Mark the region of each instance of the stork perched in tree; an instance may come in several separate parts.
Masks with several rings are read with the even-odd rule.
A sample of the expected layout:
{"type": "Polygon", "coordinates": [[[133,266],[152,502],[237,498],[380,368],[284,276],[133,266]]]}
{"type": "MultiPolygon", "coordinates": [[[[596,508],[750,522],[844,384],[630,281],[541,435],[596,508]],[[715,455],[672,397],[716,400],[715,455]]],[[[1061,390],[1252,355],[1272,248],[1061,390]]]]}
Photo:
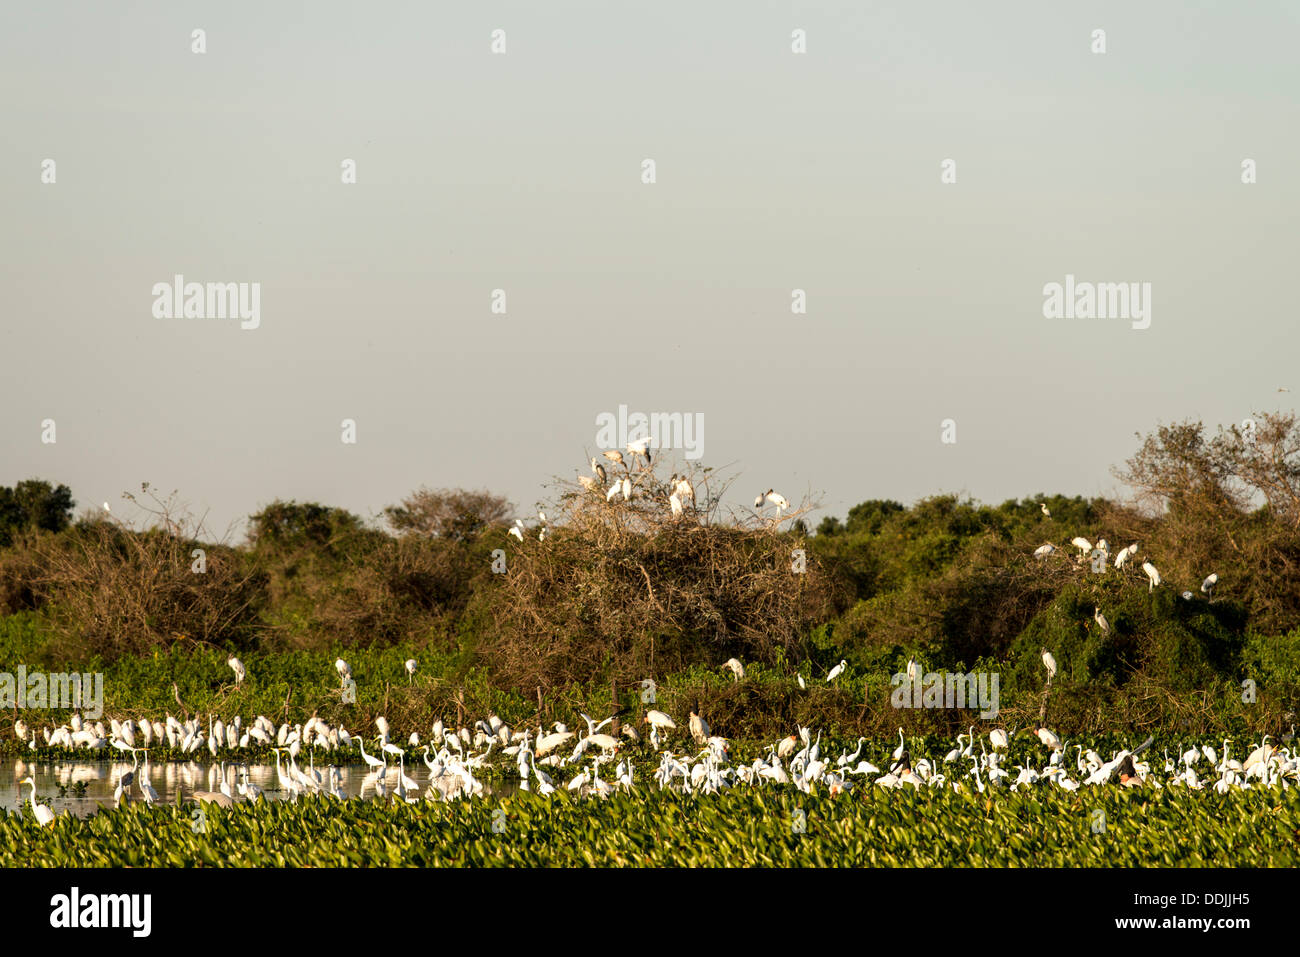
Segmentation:
{"type": "Polygon", "coordinates": [[[246,676],[246,670],[244,665],[237,657],[231,656],[228,660],[227,664],[234,672],[237,686],[243,681],[246,676]]]}
{"type": "Polygon", "coordinates": [[[1087,539],[1081,536],[1073,537],[1071,544],[1080,549],[1082,555],[1086,556],[1092,551],[1093,547],[1092,543],[1087,539]]]}
{"type": "Polygon", "coordinates": [[[645,459],[647,465],[649,465],[651,460],[650,451],[650,445],[651,441],[650,437],[643,437],[643,438],[630,442],[626,445],[627,451],[631,454],[640,456],[645,459]]]}
{"type": "Polygon", "coordinates": [[[602,453],[605,458],[618,465],[623,465],[626,467],[622,453],[617,450],[609,450],[602,453]]]}
{"type": "Polygon", "coordinates": [[[1139,548],[1139,543],[1133,543],[1128,546],[1120,550],[1115,559],[1114,566],[1118,569],[1122,568],[1127,561],[1136,555],[1139,548]]]}
{"type": "Polygon", "coordinates": [[[1218,577],[1217,573],[1212,573],[1203,581],[1200,591],[1208,596],[1206,597],[1212,597],[1212,592],[1218,581],[1218,577]]]}
{"type": "Polygon", "coordinates": [[[1161,578],[1159,572],[1153,564],[1148,561],[1143,563],[1142,569],[1146,574],[1149,580],[1149,593],[1157,585],[1161,584],[1161,578]]]}
{"type": "Polygon", "coordinates": [[[1047,649],[1043,648],[1040,651],[1043,662],[1049,674],[1049,677],[1054,677],[1057,672],[1057,663],[1053,655],[1047,649]]]}
{"type": "Polygon", "coordinates": [[[729,668],[732,672],[735,680],[739,680],[745,677],[745,670],[743,664],[737,658],[733,657],[724,662],[723,667],[729,668]]]}
{"type": "Polygon", "coordinates": [[[1045,543],[1033,552],[1034,557],[1041,560],[1049,556],[1057,551],[1056,546],[1050,543],[1045,543]]]}

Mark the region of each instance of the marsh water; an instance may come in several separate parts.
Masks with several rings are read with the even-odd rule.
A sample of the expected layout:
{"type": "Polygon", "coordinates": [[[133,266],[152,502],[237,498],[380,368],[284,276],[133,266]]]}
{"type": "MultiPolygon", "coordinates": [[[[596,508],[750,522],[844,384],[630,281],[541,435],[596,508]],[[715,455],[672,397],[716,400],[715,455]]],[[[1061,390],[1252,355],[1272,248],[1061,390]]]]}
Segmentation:
{"type": "MultiPolygon", "coordinates": [[[[113,808],[115,791],[122,776],[134,769],[130,761],[110,760],[95,762],[63,760],[37,760],[9,757],[0,760],[0,807],[11,812],[28,805],[31,787],[18,783],[30,775],[35,780],[38,802],[47,803],[56,814],[70,813],[86,818],[104,807],[113,808]]],[[[188,799],[195,790],[219,792],[223,771],[220,762],[180,762],[150,763],[147,776],[161,803],[172,804],[188,799]]],[[[375,773],[363,765],[339,767],[341,786],[349,798],[376,799],[376,783],[382,773],[390,798],[398,780],[399,766],[392,763],[386,772],[375,773]]],[[[236,764],[227,762],[224,767],[225,780],[239,802],[237,786],[243,779],[243,767],[247,767],[249,781],[261,789],[267,800],[287,800],[290,794],[279,790],[275,764],[236,764]]],[[[486,793],[501,795],[517,791],[520,783],[512,764],[505,767],[505,776],[485,777],[476,771],[486,793]]],[[[431,774],[418,756],[413,764],[406,764],[405,774],[419,785],[411,796],[423,795],[431,774]]],[[[130,783],[129,792],[131,801],[144,801],[138,784],[130,783]]],[[[315,770],[328,782],[328,766],[318,763],[315,770]]],[[[146,774],[143,764],[133,770],[140,779],[146,774]]]]}

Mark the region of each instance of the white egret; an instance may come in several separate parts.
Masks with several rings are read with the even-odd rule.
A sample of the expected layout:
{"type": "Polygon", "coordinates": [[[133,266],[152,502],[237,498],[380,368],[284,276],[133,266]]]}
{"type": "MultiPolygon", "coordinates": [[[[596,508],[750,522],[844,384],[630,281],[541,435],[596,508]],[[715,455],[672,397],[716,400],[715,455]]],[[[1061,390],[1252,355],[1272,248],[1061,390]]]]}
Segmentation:
{"type": "Polygon", "coordinates": [[[56,817],[49,807],[43,804],[39,804],[36,799],[36,785],[34,780],[30,775],[20,782],[20,786],[26,784],[31,786],[30,802],[33,813],[39,826],[52,826],[56,817]]]}
{"type": "Polygon", "coordinates": [[[846,660],[841,659],[839,663],[834,667],[830,671],[825,679],[827,683],[833,682],[837,678],[843,673],[847,666],[846,660]]]}
{"type": "Polygon", "coordinates": [[[1049,677],[1054,677],[1057,672],[1057,663],[1053,655],[1046,648],[1041,648],[1040,653],[1044,664],[1049,674],[1049,677]]]}
{"type": "Polygon", "coordinates": [[[1045,503],[1040,503],[1040,509],[1042,513],[1045,517],[1049,518],[1051,517],[1051,513],[1045,503]]]}
{"type": "Polygon", "coordinates": [[[1157,585],[1161,584],[1161,578],[1159,573],[1155,566],[1149,562],[1150,561],[1142,563],[1142,569],[1149,579],[1149,593],[1157,585]]]}

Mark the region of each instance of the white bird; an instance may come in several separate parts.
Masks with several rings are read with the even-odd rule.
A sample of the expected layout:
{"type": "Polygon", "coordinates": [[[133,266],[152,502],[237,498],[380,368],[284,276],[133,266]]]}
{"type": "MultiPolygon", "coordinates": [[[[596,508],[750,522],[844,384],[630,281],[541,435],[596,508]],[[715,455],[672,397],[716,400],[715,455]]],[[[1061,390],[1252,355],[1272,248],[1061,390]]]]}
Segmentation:
{"type": "Polygon", "coordinates": [[[1034,558],[1043,559],[1057,551],[1056,547],[1050,543],[1046,543],[1033,551],[1034,558]]]}
{"type": "Polygon", "coordinates": [[[909,683],[910,684],[914,684],[919,673],[919,664],[913,659],[909,659],[906,671],[909,683]]]}
{"type": "Polygon", "coordinates": [[[770,489],[766,495],[766,500],[774,505],[777,509],[778,515],[789,508],[789,502],[780,494],[770,489]]]}
{"type": "Polygon", "coordinates": [[[735,680],[739,680],[745,676],[745,670],[743,664],[737,658],[733,657],[724,662],[723,666],[731,670],[735,680]]]}
{"type": "Polygon", "coordinates": [[[754,503],[754,508],[757,509],[762,507],[765,498],[768,493],[766,492],[761,492],[756,497],[754,503]]]}
{"type": "Polygon", "coordinates": [[[995,729],[989,735],[990,741],[994,749],[1007,749],[1008,745],[1008,739],[1006,729],[995,729]]]}
{"type": "Polygon", "coordinates": [[[590,461],[591,467],[593,474],[597,476],[601,484],[605,483],[607,479],[607,475],[604,466],[598,462],[596,458],[592,457],[590,461]]]}
{"type": "Polygon", "coordinates": [[[237,687],[246,676],[246,669],[242,662],[237,658],[232,656],[228,660],[228,664],[233,670],[235,674],[237,687]]]}
{"type": "Polygon", "coordinates": [[[621,484],[621,489],[624,501],[630,501],[632,497],[632,485],[629,477],[624,477],[621,484]]]}
{"type": "Polygon", "coordinates": [[[1053,751],[1061,751],[1061,744],[1059,738],[1048,729],[1042,727],[1038,727],[1034,730],[1041,742],[1053,751]]]}
{"type": "Polygon", "coordinates": [[[797,675],[798,684],[802,690],[806,690],[807,685],[803,676],[800,671],[797,675]]]}
{"type": "Polygon", "coordinates": [[[1043,662],[1049,674],[1049,677],[1054,677],[1057,672],[1057,663],[1053,655],[1043,647],[1040,651],[1043,662]]]}
{"type": "Polygon", "coordinates": [[[628,443],[626,447],[629,453],[643,457],[646,461],[648,465],[651,457],[649,452],[651,439],[650,437],[645,437],[628,443]]]}
{"type": "Polygon", "coordinates": [[[621,491],[621,482],[616,481],[608,488],[606,495],[607,502],[612,501],[621,491]]]}
{"type": "Polygon", "coordinates": [[[689,726],[690,732],[697,744],[703,746],[710,736],[710,729],[705,719],[693,710],[690,713],[689,726]]]}
{"type": "Polygon", "coordinates": [[[1134,543],[1120,550],[1115,559],[1114,566],[1118,569],[1122,568],[1127,561],[1135,556],[1139,547],[1139,543],[1134,543]]]}
{"type": "Polygon", "coordinates": [[[846,660],[842,659],[837,665],[831,669],[826,678],[826,682],[829,683],[833,681],[843,673],[847,665],[846,660]]]}
{"type": "Polygon", "coordinates": [[[1051,517],[1051,513],[1045,503],[1040,503],[1040,508],[1042,513],[1045,517],[1049,518],[1051,517]]]}
{"type": "Polygon", "coordinates": [[[523,541],[523,521],[516,518],[515,525],[510,528],[508,534],[514,536],[521,542],[523,541]]]}
{"type": "Polygon", "coordinates": [[[1202,593],[1212,597],[1212,593],[1213,589],[1217,583],[1218,577],[1217,573],[1211,573],[1203,582],[1200,589],[1202,593]]]}
{"type": "Polygon", "coordinates": [[[545,515],[544,510],[540,509],[538,511],[538,518],[543,524],[547,523],[547,519],[545,515]]]}
{"type": "Polygon", "coordinates": [[[1099,607],[1095,607],[1094,615],[1094,619],[1104,633],[1109,633],[1110,629],[1108,621],[1100,611],[1099,607]]]}
{"type": "Polygon", "coordinates": [[[677,494],[674,492],[669,498],[671,512],[674,517],[681,516],[683,513],[683,505],[677,494]]]}
{"type": "Polygon", "coordinates": [[[599,486],[599,484],[595,478],[584,475],[578,475],[577,478],[578,482],[588,491],[595,491],[599,486]]]}
{"type": "Polygon", "coordinates": [[[336,670],[342,679],[346,679],[352,677],[352,671],[349,665],[341,658],[336,660],[335,665],[336,670]]]}
{"type": "Polygon", "coordinates": [[[105,512],[111,512],[111,510],[108,502],[106,500],[102,506],[105,512]]]}
{"type": "Polygon", "coordinates": [[[1161,584],[1161,578],[1159,573],[1155,566],[1149,562],[1150,561],[1142,563],[1142,568],[1149,580],[1149,593],[1157,585],[1161,584]]]}
{"type": "Polygon", "coordinates": [[[408,674],[408,683],[413,683],[413,677],[416,672],[418,665],[416,659],[409,659],[405,661],[405,669],[408,674]]]}
{"type": "Polygon", "coordinates": [[[1072,544],[1080,549],[1081,553],[1086,556],[1092,551],[1093,546],[1091,542],[1085,538],[1079,536],[1072,539],[1072,544]]]}
{"type": "Polygon", "coordinates": [[[624,461],[622,453],[616,450],[612,450],[610,451],[603,451],[603,456],[612,462],[619,465],[623,465],[624,461]]]}
{"type": "Polygon", "coordinates": [[[53,826],[55,815],[48,806],[38,803],[36,799],[36,787],[34,779],[30,775],[19,783],[31,786],[30,802],[33,813],[39,826],[53,826]]]}

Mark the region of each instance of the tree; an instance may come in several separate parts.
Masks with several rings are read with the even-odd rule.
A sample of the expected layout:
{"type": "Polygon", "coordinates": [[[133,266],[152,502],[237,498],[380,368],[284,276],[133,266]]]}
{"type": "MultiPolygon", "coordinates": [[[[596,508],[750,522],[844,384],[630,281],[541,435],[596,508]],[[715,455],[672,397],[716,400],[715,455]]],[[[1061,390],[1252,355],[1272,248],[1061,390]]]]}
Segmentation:
{"type": "Polygon", "coordinates": [[[56,487],[42,480],[32,479],[19,482],[12,488],[0,486],[0,545],[7,545],[11,543],[16,532],[37,528],[53,532],[60,532],[70,524],[75,503],[70,488],[61,484],[56,487]]]}
{"type": "Polygon", "coordinates": [[[399,534],[414,534],[460,541],[472,539],[489,527],[503,523],[509,518],[512,510],[510,503],[504,497],[485,491],[473,491],[462,489],[430,489],[422,487],[402,500],[400,505],[388,507],[384,510],[390,524],[399,534]]]}

